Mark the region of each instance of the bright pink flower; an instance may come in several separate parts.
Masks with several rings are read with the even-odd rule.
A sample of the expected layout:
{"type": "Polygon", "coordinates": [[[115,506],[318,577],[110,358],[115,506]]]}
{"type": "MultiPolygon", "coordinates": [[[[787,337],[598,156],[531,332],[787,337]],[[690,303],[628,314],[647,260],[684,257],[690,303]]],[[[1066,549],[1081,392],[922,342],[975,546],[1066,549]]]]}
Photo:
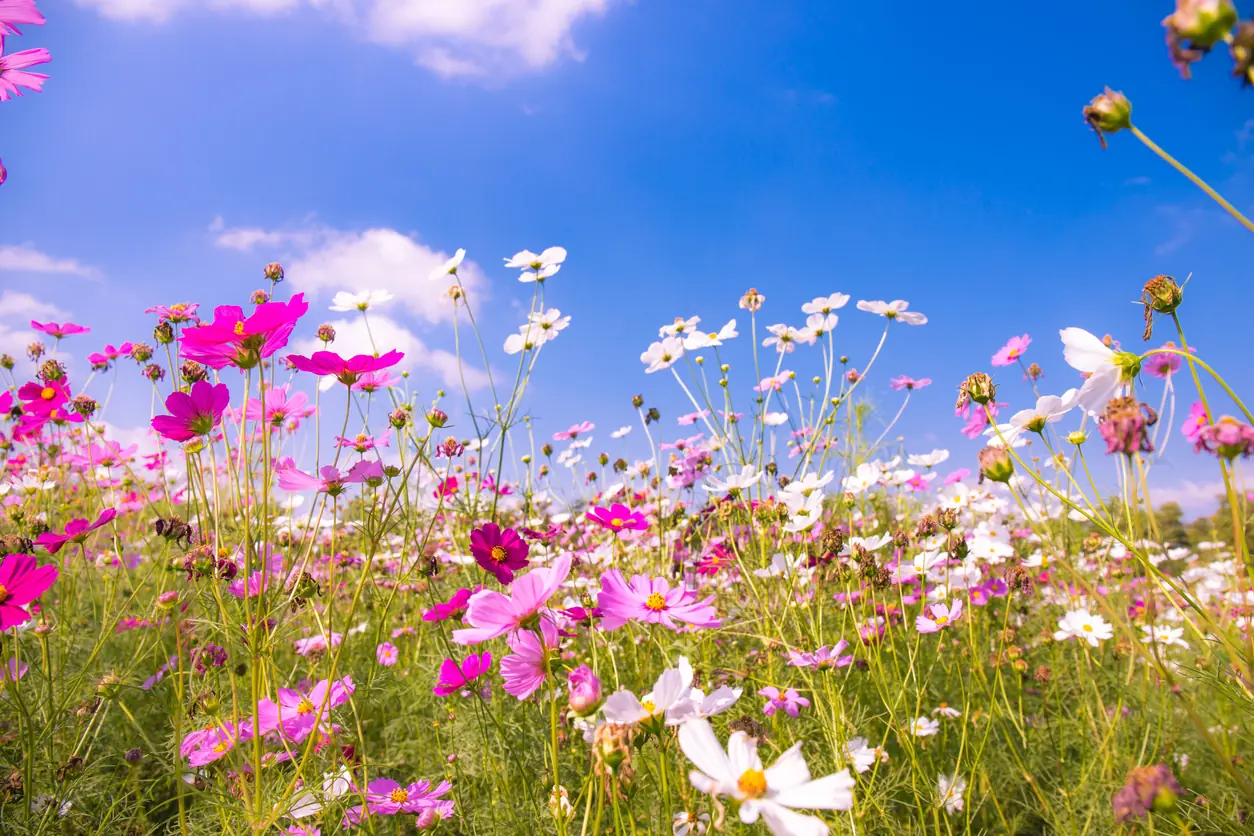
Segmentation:
{"type": "Polygon", "coordinates": [[[472,589],[460,589],[452,595],[448,601],[435,604],[433,608],[424,612],[422,617],[424,621],[435,622],[461,617],[465,612],[472,596],[482,590],[483,586],[477,586],[472,589]]]}
{"type": "Polygon", "coordinates": [[[532,695],[544,682],[548,674],[548,653],[558,646],[561,637],[555,624],[547,620],[542,620],[539,625],[540,635],[530,630],[520,630],[507,640],[512,653],[501,660],[501,671],[504,682],[502,689],[522,701],[532,695]]]}
{"type": "Polygon", "coordinates": [[[181,339],[184,357],[195,360],[218,370],[232,364],[242,369],[252,368],[261,359],[269,357],[286,345],[298,319],[307,312],[308,306],[301,293],[296,293],[289,302],[267,302],[258,306],[247,318],[239,306],[221,306],[215,309],[213,322],[184,330],[181,339]]]}
{"type": "Polygon", "coordinates": [[[340,645],[344,636],[340,633],[324,633],[302,639],[298,639],[293,642],[295,653],[304,656],[334,648],[340,645]]]}
{"type": "Polygon", "coordinates": [[[20,35],[21,31],[17,28],[17,24],[41,25],[46,22],[44,16],[36,7],[35,0],[0,0],[0,41],[2,41],[5,35],[12,34],[20,35]]]}
{"type": "Polygon", "coordinates": [[[169,322],[175,324],[190,322],[199,324],[200,320],[196,313],[199,307],[199,303],[179,303],[169,306],[159,305],[148,308],[144,312],[148,314],[156,313],[159,318],[159,323],[169,322]]]}
{"type": "Polygon", "coordinates": [[[795,718],[799,716],[800,708],[809,707],[811,703],[807,698],[801,697],[795,689],[789,688],[782,693],[775,686],[766,686],[759,691],[757,695],[765,697],[767,701],[763,708],[763,713],[767,716],[773,716],[778,710],[782,709],[790,716],[795,718]]]}
{"type": "Polygon", "coordinates": [[[493,658],[490,652],[479,654],[470,654],[460,665],[452,658],[445,659],[441,666],[439,680],[436,686],[432,689],[436,696],[448,696],[459,691],[468,690],[472,683],[489,672],[493,658]]]}
{"type": "Polygon", "coordinates": [[[681,586],[670,588],[665,578],[649,578],[644,575],[634,575],[629,583],[617,569],[610,569],[601,576],[601,588],[597,604],[602,613],[601,627],[606,630],[618,629],[629,621],[637,621],[647,624],[660,624],[672,630],[679,629],[678,621],[697,627],[719,627],[720,622],[712,605],[713,596],[698,602],[696,592],[681,586]]]}
{"type": "Polygon", "coordinates": [[[697,412],[685,414],[677,418],[677,423],[682,426],[692,425],[709,416],[709,411],[704,409],[697,412]]]}
{"type": "Polygon", "coordinates": [[[166,398],[165,407],[172,414],[156,416],[151,421],[152,426],[160,435],[180,443],[210,433],[221,424],[222,416],[230,402],[230,388],[225,384],[211,384],[206,381],[198,381],[192,385],[190,393],[175,391],[166,398]]]}
{"type": "Polygon", "coordinates": [[[1011,365],[1025,353],[1031,342],[1029,335],[1024,335],[1010,338],[1006,344],[992,357],[991,362],[993,366],[1006,366],[1011,365]]]}
{"type": "Polygon", "coordinates": [[[1201,438],[1202,430],[1210,423],[1205,406],[1199,401],[1193,404],[1188,414],[1181,425],[1181,431],[1189,442],[1193,444],[1196,451],[1200,451],[1205,448],[1201,438]]]}
{"type": "Polygon", "coordinates": [[[497,591],[482,590],[471,597],[464,619],[472,628],[454,630],[451,637],[455,643],[468,645],[480,643],[519,629],[535,619],[569,575],[572,556],[564,554],[548,567],[539,567],[516,579],[511,586],[508,595],[497,591]]]}
{"type": "Polygon", "coordinates": [[[77,544],[83,544],[90,533],[113,521],[117,514],[116,509],[110,508],[101,512],[94,522],[89,523],[86,519],[79,518],[71,520],[66,526],[63,533],[47,532],[40,534],[36,540],[36,544],[42,546],[51,554],[56,554],[66,543],[73,542],[77,544]]]}
{"type": "Polygon", "coordinates": [[[787,665],[795,667],[806,667],[820,670],[833,667],[838,668],[846,667],[853,663],[854,659],[853,655],[841,655],[848,646],[848,642],[842,639],[831,647],[822,647],[812,653],[790,650],[787,665]]]}
{"type": "Polygon", "coordinates": [[[924,634],[937,632],[960,618],[963,608],[963,599],[955,599],[951,606],[943,603],[931,605],[932,614],[930,618],[922,614],[918,615],[915,622],[917,631],[924,634]]]}
{"type": "Polygon", "coordinates": [[[515,572],[528,566],[529,545],[511,528],[502,529],[496,523],[488,523],[472,531],[470,537],[470,550],[476,561],[482,568],[494,575],[502,585],[508,585],[513,581],[515,572]]]}
{"type": "Polygon", "coordinates": [[[553,438],[554,441],[568,440],[573,440],[581,433],[585,434],[592,431],[595,427],[593,423],[586,421],[580,423],[572,426],[567,430],[554,433],[553,438]]]}
{"type": "Polygon", "coordinates": [[[909,390],[920,389],[932,383],[930,378],[915,379],[904,375],[902,375],[890,380],[890,388],[897,390],[909,390]]]}
{"type": "Polygon", "coordinates": [[[41,383],[34,381],[22,385],[18,390],[18,397],[23,401],[22,405],[24,413],[45,417],[56,417],[64,412],[64,407],[72,397],[68,379],[62,378],[41,383]]]}
{"type": "Polygon", "coordinates": [[[451,476],[441,481],[433,492],[433,496],[438,499],[450,497],[455,495],[459,489],[459,482],[456,476],[451,476]]]}
{"type": "Polygon", "coordinates": [[[1230,461],[1238,457],[1248,457],[1254,450],[1254,427],[1243,423],[1230,416],[1222,416],[1214,422],[1202,428],[1199,434],[1197,445],[1204,449],[1230,461]]]}
{"type": "Polygon", "coordinates": [[[184,753],[188,760],[188,764],[193,767],[205,766],[226,756],[243,737],[239,733],[233,725],[223,725],[201,732],[193,732],[186,737],[183,746],[189,750],[184,753]]]}
{"type": "Polygon", "coordinates": [[[50,335],[60,339],[66,336],[85,333],[89,333],[91,328],[68,322],[62,324],[53,322],[41,323],[35,320],[31,320],[30,324],[33,329],[50,335]]]}
{"type": "Polygon", "coordinates": [[[615,532],[625,530],[647,530],[648,522],[642,513],[635,511],[624,505],[615,502],[607,509],[596,506],[592,507],[586,514],[589,519],[598,523],[603,527],[615,532]]]}
{"type": "Polygon", "coordinates": [[[94,370],[103,370],[108,368],[111,362],[115,361],[119,357],[125,355],[129,355],[133,348],[132,343],[126,342],[119,347],[115,347],[111,344],[107,344],[101,352],[89,354],[86,358],[94,370]]]}
{"type": "Polygon", "coordinates": [[[289,355],[287,359],[296,369],[320,376],[333,376],[342,383],[351,387],[364,373],[379,371],[395,365],[403,359],[403,353],[393,350],[379,357],[365,354],[358,355],[346,360],[336,353],[329,351],[318,351],[307,357],[300,355],[289,355]]]}
{"type": "Polygon", "coordinates": [[[28,671],[28,666],[23,663],[19,663],[16,658],[10,658],[7,664],[0,668],[0,690],[2,690],[6,682],[11,683],[15,683],[22,679],[28,671]]]}
{"type": "Polygon", "coordinates": [[[308,474],[293,467],[277,469],[279,487],[289,491],[312,490],[326,493],[333,497],[342,493],[349,483],[360,483],[383,478],[384,474],[380,463],[373,460],[363,460],[354,465],[350,470],[344,473],[332,465],[323,466],[319,472],[319,476],[308,474]]]}
{"type": "Polygon", "coordinates": [[[0,35],[0,102],[7,101],[12,97],[18,97],[22,95],[19,88],[23,87],[36,92],[40,92],[44,81],[49,77],[45,74],[30,72],[24,68],[50,62],[51,56],[47,49],[42,48],[26,50],[7,55],[3,54],[3,37],[0,35]]]}
{"type": "Polygon", "coordinates": [[[0,563],[0,631],[27,622],[32,615],[24,608],[49,589],[57,579],[59,572],[55,566],[36,567],[35,557],[23,554],[9,554],[0,563]]]}
{"type": "Polygon", "coordinates": [[[569,707],[579,716],[586,717],[598,708],[603,700],[602,682],[588,666],[583,664],[569,671],[567,689],[569,696],[569,707]]]}
{"type": "Polygon", "coordinates": [[[394,666],[397,662],[399,657],[399,652],[395,645],[388,642],[383,642],[378,645],[376,649],[376,658],[379,665],[386,667],[394,666]]]}
{"type": "MultiPolygon", "coordinates": [[[[365,815],[424,814],[434,809],[451,813],[451,802],[443,802],[436,800],[452,788],[450,782],[444,781],[433,789],[428,781],[420,781],[404,787],[390,779],[376,779],[368,784],[365,793],[365,815]]],[[[343,825],[345,829],[358,824],[364,819],[362,806],[351,807],[345,812],[343,825]]]]}
{"type": "MultiPolygon", "coordinates": [[[[330,710],[348,701],[356,688],[350,676],[336,682],[320,681],[306,694],[297,690],[282,688],[278,689],[278,702],[270,704],[275,706],[275,727],[281,728],[284,734],[295,742],[304,741],[316,728],[329,726],[330,710]]],[[[270,730],[264,723],[261,728],[263,733],[270,730]]]]}

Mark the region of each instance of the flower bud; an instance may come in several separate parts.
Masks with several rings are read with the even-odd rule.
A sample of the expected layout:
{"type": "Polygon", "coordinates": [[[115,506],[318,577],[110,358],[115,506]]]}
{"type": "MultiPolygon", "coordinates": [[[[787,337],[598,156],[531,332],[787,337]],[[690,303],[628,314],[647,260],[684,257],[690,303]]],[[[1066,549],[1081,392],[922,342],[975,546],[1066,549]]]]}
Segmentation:
{"type": "Polygon", "coordinates": [[[108,673],[98,682],[96,690],[98,695],[104,699],[111,699],[116,696],[122,685],[122,679],[116,673],[108,673]]]}
{"type": "Polygon", "coordinates": [[[1142,300],[1144,307],[1145,328],[1143,334],[1143,340],[1149,340],[1152,334],[1153,313],[1168,314],[1174,313],[1181,303],[1183,298],[1182,290],[1177,284],[1173,277],[1165,275],[1158,275],[1149,280],[1143,287],[1142,300]]]}
{"type": "Polygon", "coordinates": [[[0,355],[0,368],[10,371],[15,367],[15,359],[10,355],[6,353],[0,355]]]}
{"type": "Polygon", "coordinates": [[[1233,76],[1242,80],[1242,87],[1254,85],[1254,20],[1238,22],[1230,46],[1230,54],[1234,62],[1233,76]]]}
{"type": "Polygon", "coordinates": [[[325,344],[333,343],[336,337],[336,332],[332,325],[328,324],[321,324],[317,330],[317,337],[325,344]]]}
{"type": "Polygon", "coordinates": [[[958,391],[960,392],[956,408],[961,409],[971,402],[983,405],[995,400],[996,386],[989,375],[982,373],[974,373],[961,383],[958,391]]]}
{"type": "Polygon", "coordinates": [[[250,302],[255,306],[263,304],[271,300],[268,292],[262,289],[259,289],[252,292],[250,296],[250,302]]]}
{"type": "Polygon", "coordinates": [[[43,342],[35,341],[27,345],[26,351],[28,358],[33,362],[38,362],[41,357],[46,353],[46,348],[43,342]]]}
{"type": "Polygon", "coordinates": [[[448,422],[448,418],[447,414],[438,408],[434,408],[427,414],[427,419],[431,426],[438,428],[444,427],[448,422]]]}
{"type": "Polygon", "coordinates": [[[98,407],[97,401],[89,396],[80,394],[73,397],[70,404],[70,408],[76,413],[85,418],[89,418],[94,414],[98,407]]]}
{"type": "Polygon", "coordinates": [[[193,360],[184,360],[180,366],[180,375],[183,381],[189,385],[198,382],[208,380],[208,372],[207,368],[198,362],[193,360]]]}
{"type": "Polygon", "coordinates": [[[143,757],[143,751],[137,747],[124,752],[124,759],[127,764],[131,766],[135,766],[139,764],[143,757]]]}
{"type": "Polygon", "coordinates": [[[173,326],[167,321],[162,321],[154,328],[153,335],[156,342],[161,345],[167,345],[174,342],[175,336],[173,326]]]}
{"type": "Polygon", "coordinates": [[[156,364],[148,364],[143,371],[143,375],[152,382],[156,383],[164,379],[165,375],[165,370],[160,366],[156,364]]]}
{"type": "Polygon", "coordinates": [[[1161,22],[1167,32],[1167,42],[1171,59],[1185,80],[1191,78],[1191,64],[1201,60],[1213,46],[1225,39],[1238,21],[1238,13],[1231,0],[1177,0],[1176,10],[1161,22]]]}
{"type": "Polygon", "coordinates": [[[389,413],[388,421],[391,426],[396,429],[401,429],[407,425],[409,421],[409,414],[404,408],[398,408],[389,413]]]}
{"type": "Polygon", "coordinates": [[[1238,457],[1248,457],[1254,450],[1254,427],[1240,422],[1230,416],[1222,416],[1214,423],[1202,428],[1198,436],[1197,446],[1230,461],[1238,457]]]}
{"type": "Polygon", "coordinates": [[[632,404],[633,408],[639,409],[643,406],[644,400],[642,395],[637,394],[632,397],[632,404]]]}
{"type": "Polygon", "coordinates": [[[980,471],[980,481],[986,478],[998,482],[1008,482],[1014,472],[1013,460],[1005,448],[988,446],[982,449],[978,455],[980,471]]]}
{"type": "Polygon", "coordinates": [[[582,717],[592,714],[601,704],[603,698],[601,682],[587,665],[581,665],[569,672],[568,679],[569,708],[576,715],[582,717]]]}
{"type": "Polygon", "coordinates": [[[142,364],[147,362],[153,355],[153,348],[145,343],[138,342],[133,344],[130,354],[130,357],[138,363],[142,364]]]}
{"type": "Polygon", "coordinates": [[[1083,108],[1084,119],[1097,133],[1103,149],[1107,147],[1105,134],[1110,134],[1131,127],[1131,117],[1132,107],[1127,97],[1106,87],[1104,92],[1091,100],[1090,104],[1083,108]]]}
{"type": "Polygon", "coordinates": [[[272,262],[265,266],[263,272],[265,278],[273,283],[277,283],[283,281],[285,274],[283,267],[278,262],[272,262]]]}
{"type": "Polygon", "coordinates": [[[594,734],[592,752],[595,768],[598,774],[603,775],[608,771],[614,771],[624,764],[630,762],[631,727],[622,724],[606,722],[596,728],[594,734]]]}
{"type": "Polygon", "coordinates": [[[64,365],[53,359],[49,359],[42,364],[37,373],[40,379],[45,382],[49,382],[64,379],[66,375],[66,371],[64,365]]]}

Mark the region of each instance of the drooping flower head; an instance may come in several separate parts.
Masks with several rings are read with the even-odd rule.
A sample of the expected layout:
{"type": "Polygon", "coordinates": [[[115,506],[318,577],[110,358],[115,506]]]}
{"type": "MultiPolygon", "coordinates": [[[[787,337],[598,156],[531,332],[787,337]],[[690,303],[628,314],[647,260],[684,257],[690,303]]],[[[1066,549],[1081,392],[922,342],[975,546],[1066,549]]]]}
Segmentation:
{"type": "Polygon", "coordinates": [[[470,654],[459,664],[455,659],[447,658],[441,665],[438,684],[432,690],[436,696],[446,696],[469,689],[481,677],[486,676],[491,668],[493,658],[490,652],[479,654],[470,654]]]}

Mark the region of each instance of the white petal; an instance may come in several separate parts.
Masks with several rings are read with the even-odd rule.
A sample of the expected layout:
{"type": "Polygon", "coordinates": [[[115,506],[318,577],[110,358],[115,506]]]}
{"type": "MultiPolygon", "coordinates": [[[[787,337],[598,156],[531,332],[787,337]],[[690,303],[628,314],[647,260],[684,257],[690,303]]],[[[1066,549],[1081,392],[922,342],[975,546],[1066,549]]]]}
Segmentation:
{"type": "MultiPolygon", "coordinates": [[[[828,826],[816,817],[797,813],[771,801],[763,800],[756,803],[770,832],[776,836],[826,836],[829,832],[828,826]]],[[[744,817],[742,808],[742,822],[744,817]]]]}
{"type": "Polygon", "coordinates": [[[779,803],[790,807],[813,809],[848,810],[853,806],[853,790],[855,782],[847,769],[778,793],[773,798],[779,803]]]}
{"type": "Polygon", "coordinates": [[[1089,373],[1094,372],[1103,365],[1110,365],[1113,352],[1096,336],[1080,328],[1070,327],[1059,331],[1064,347],[1064,358],[1067,363],[1079,371],[1089,373]]]}
{"type": "MultiPolygon", "coordinates": [[[[735,787],[737,776],[733,773],[727,754],[723,749],[708,721],[699,719],[687,723],[680,727],[678,738],[681,750],[694,765],[718,784],[726,787],[728,792],[735,787]]],[[[709,788],[701,790],[707,792],[713,792],[709,788]]],[[[698,785],[694,779],[694,786],[698,785]]]]}
{"type": "Polygon", "coordinates": [[[776,761],[765,773],[768,787],[776,793],[805,784],[810,781],[811,777],[809,770],[800,752],[802,743],[799,741],[781,755],[776,761]]]}

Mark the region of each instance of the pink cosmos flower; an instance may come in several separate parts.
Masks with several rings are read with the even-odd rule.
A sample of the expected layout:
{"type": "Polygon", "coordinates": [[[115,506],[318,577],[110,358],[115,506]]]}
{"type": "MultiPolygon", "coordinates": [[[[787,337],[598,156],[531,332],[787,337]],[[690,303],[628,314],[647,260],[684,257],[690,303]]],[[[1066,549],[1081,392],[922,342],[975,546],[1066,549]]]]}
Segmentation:
{"type": "Polygon", "coordinates": [[[186,329],[180,337],[184,357],[198,361],[212,368],[221,369],[231,364],[243,369],[254,367],[260,359],[267,358],[286,346],[297,320],[307,312],[308,306],[301,293],[296,293],[289,302],[267,302],[257,306],[251,316],[245,317],[242,308],[235,306],[221,306],[215,309],[213,322],[186,329]]]}
{"type": "Polygon", "coordinates": [[[677,423],[682,426],[692,425],[709,416],[709,410],[702,409],[700,411],[687,414],[677,417],[677,423]]]}
{"type": "Polygon", "coordinates": [[[385,475],[379,462],[372,460],[364,460],[355,464],[349,471],[342,473],[334,466],[328,465],[321,468],[318,476],[306,473],[293,467],[278,469],[278,483],[281,488],[291,491],[312,490],[326,493],[332,497],[340,495],[348,484],[367,482],[376,479],[382,479],[385,475]]]}
{"type": "Polygon", "coordinates": [[[443,802],[436,800],[453,788],[449,782],[443,781],[433,789],[428,781],[420,781],[404,787],[392,779],[376,779],[368,784],[365,793],[365,811],[360,805],[350,808],[345,812],[343,825],[345,829],[360,823],[367,815],[424,814],[432,810],[451,813],[451,802],[443,802]]]}
{"type": "Polygon", "coordinates": [[[848,642],[842,639],[831,647],[822,647],[811,653],[792,650],[788,652],[788,666],[799,667],[806,667],[820,670],[833,667],[838,668],[846,667],[853,663],[854,655],[841,655],[848,646],[848,642]]]}
{"type": "Polygon", "coordinates": [[[199,324],[200,320],[197,314],[199,303],[177,303],[169,306],[160,305],[147,308],[144,312],[148,314],[156,313],[159,318],[159,323],[169,322],[175,324],[190,322],[199,324]]]}
{"type": "Polygon", "coordinates": [[[9,554],[0,563],[0,631],[25,623],[32,617],[25,607],[51,587],[58,577],[58,569],[51,565],[38,567],[33,556],[22,554],[9,554]]]}
{"type": "Polygon", "coordinates": [[[617,532],[624,530],[644,530],[648,529],[648,523],[643,514],[619,503],[614,503],[607,509],[594,505],[587,513],[588,519],[597,522],[604,528],[617,532]]]}
{"type": "Polygon", "coordinates": [[[483,526],[473,530],[470,536],[470,550],[476,561],[482,568],[494,575],[500,584],[508,586],[513,580],[516,571],[525,568],[528,564],[529,545],[511,528],[503,529],[495,523],[488,523],[483,526]]]}
{"type": "Polygon", "coordinates": [[[943,481],[943,486],[948,486],[960,482],[968,476],[969,476],[971,472],[969,468],[959,468],[947,475],[943,481]]]}
{"type": "Polygon", "coordinates": [[[456,476],[450,476],[441,481],[433,492],[433,496],[437,499],[445,498],[456,495],[459,489],[459,482],[456,476]]]}
{"type": "Polygon", "coordinates": [[[93,369],[107,369],[110,364],[121,356],[125,355],[129,355],[133,348],[132,342],[125,342],[119,347],[115,347],[111,344],[107,344],[101,352],[88,354],[87,359],[93,369]]]}
{"type": "Polygon", "coordinates": [[[256,422],[263,421],[273,427],[281,427],[289,420],[307,417],[313,414],[315,410],[308,406],[308,396],[303,392],[289,393],[289,385],[268,388],[265,392],[264,414],[262,408],[262,400],[255,398],[248,399],[245,411],[245,419],[256,422]]]}
{"type": "Polygon", "coordinates": [[[71,520],[66,526],[63,533],[47,532],[40,534],[36,540],[36,544],[42,546],[51,554],[56,555],[66,543],[73,542],[77,544],[83,544],[90,533],[110,523],[117,515],[116,509],[110,508],[102,511],[94,521],[90,523],[85,519],[79,518],[71,520]]]}
{"type": "Polygon", "coordinates": [[[221,424],[222,416],[230,402],[230,388],[225,384],[211,384],[206,381],[198,381],[192,385],[190,393],[175,391],[166,398],[165,407],[172,414],[156,416],[151,421],[151,426],[162,436],[181,443],[210,433],[221,424]]]}
{"type": "Polygon", "coordinates": [[[637,621],[647,624],[660,624],[672,630],[679,630],[678,620],[696,627],[719,627],[720,622],[712,605],[713,596],[698,602],[696,592],[681,586],[670,588],[665,578],[649,578],[644,575],[634,575],[629,583],[617,569],[610,569],[601,576],[601,588],[597,604],[602,613],[601,627],[606,630],[617,630],[629,621],[637,621]]]}
{"type": "Polygon", "coordinates": [[[1182,433],[1194,447],[1197,452],[1205,448],[1201,438],[1202,430],[1210,423],[1206,409],[1200,401],[1196,401],[1192,406],[1188,414],[1182,423],[1181,428],[1182,433]]]}
{"type": "Polygon", "coordinates": [[[19,663],[16,658],[10,658],[5,666],[0,667],[0,690],[2,690],[6,682],[11,683],[15,683],[22,679],[28,671],[28,666],[23,663],[19,663]]]}
{"type": "Polygon", "coordinates": [[[22,385],[18,390],[18,398],[22,400],[23,413],[53,418],[62,413],[71,396],[70,384],[67,378],[40,383],[33,381],[22,385]]]}
{"type": "Polygon", "coordinates": [[[344,636],[340,633],[324,633],[302,639],[298,639],[293,642],[295,651],[298,655],[306,656],[339,646],[344,636]]]}
{"type": "Polygon", "coordinates": [[[0,185],[2,185],[6,182],[7,178],[7,170],[3,164],[2,160],[0,160],[0,185]]]}
{"type": "Polygon", "coordinates": [[[449,658],[445,659],[441,666],[438,683],[432,690],[435,695],[444,697],[465,690],[469,690],[471,685],[482,676],[486,676],[491,667],[493,657],[489,651],[481,654],[471,654],[459,665],[455,659],[449,658]]]}
{"type": "Polygon", "coordinates": [[[198,735],[185,754],[191,767],[200,767],[212,763],[226,756],[241,739],[245,739],[233,724],[214,727],[203,733],[194,732],[186,737],[183,746],[187,746],[193,735],[198,735]]]}
{"type": "Polygon", "coordinates": [[[584,421],[580,423],[572,426],[567,430],[554,433],[553,437],[553,441],[570,440],[576,439],[580,433],[586,433],[590,432],[595,428],[594,424],[588,421],[584,421]]]}
{"type": "Polygon", "coordinates": [[[992,356],[991,362],[992,366],[1006,366],[1011,365],[1025,353],[1031,342],[1029,335],[1025,335],[1010,338],[1006,344],[992,356]]]}
{"type": "Polygon", "coordinates": [[[45,74],[30,72],[25,68],[50,62],[51,56],[47,49],[42,48],[26,50],[6,55],[3,54],[3,36],[0,36],[0,102],[7,101],[12,97],[21,97],[21,87],[40,93],[44,81],[49,77],[45,74]]]}
{"type": "Polygon", "coordinates": [[[1243,423],[1232,417],[1225,415],[1201,429],[1197,443],[1202,449],[1220,456],[1230,461],[1239,456],[1243,458],[1248,457],[1254,450],[1254,427],[1243,423]]]}
{"type": "Polygon", "coordinates": [[[357,382],[363,373],[379,371],[395,365],[403,359],[404,354],[395,350],[378,357],[365,354],[358,355],[346,360],[336,353],[329,351],[318,351],[307,357],[300,355],[289,355],[287,359],[296,369],[320,376],[333,376],[341,383],[350,386],[357,382]]]}
{"type": "Polygon", "coordinates": [[[469,645],[480,643],[519,629],[536,618],[569,575],[572,556],[564,554],[548,567],[539,567],[516,579],[509,589],[509,595],[494,591],[482,590],[471,597],[464,619],[472,628],[454,630],[451,637],[455,643],[469,645]]]}
{"type": "Polygon", "coordinates": [[[483,586],[477,586],[472,589],[463,588],[454,593],[447,602],[438,603],[431,609],[424,612],[422,616],[424,621],[435,622],[460,617],[464,614],[472,596],[482,590],[483,586]]]}
{"type": "Polygon", "coordinates": [[[943,603],[931,605],[932,616],[929,618],[922,614],[918,615],[915,622],[917,631],[924,634],[936,632],[951,624],[961,616],[963,608],[963,599],[955,599],[950,606],[943,603]]]}
{"type": "Polygon", "coordinates": [[[332,683],[327,680],[320,681],[306,694],[298,690],[282,688],[278,689],[278,703],[269,703],[270,711],[263,712],[274,724],[263,722],[259,729],[264,733],[280,727],[284,734],[295,742],[301,742],[319,727],[328,726],[331,709],[347,702],[356,688],[350,676],[332,683]]]}
{"type": "Polygon", "coordinates": [[[370,393],[396,385],[397,379],[392,377],[390,373],[386,371],[366,372],[352,385],[351,389],[370,393]]]}
{"type": "Polygon", "coordinates": [[[503,690],[520,700],[528,699],[544,682],[548,675],[547,659],[549,651],[556,649],[561,638],[555,624],[543,619],[539,624],[540,634],[527,630],[520,630],[508,639],[508,644],[513,652],[501,660],[501,673],[504,680],[503,690]]]}
{"type": "Polygon", "coordinates": [[[902,375],[890,380],[890,388],[897,390],[909,390],[920,389],[932,383],[930,378],[915,379],[904,375],[902,375]]]}
{"type": "Polygon", "coordinates": [[[31,320],[30,324],[33,329],[53,336],[58,340],[66,336],[85,333],[89,333],[91,329],[88,327],[68,322],[62,324],[53,322],[41,323],[35,320],[31,320]]]}
{"type": "Polygon", "coordinates": [[[378,645],[376,649],[376,658],[379,665],[386,667],[394,666],[397,663],[399,656],[398,648],[389,642],[383,642],[378,645]]]}
{"type": "Polygon", "coordinates": [[[17,24],[41,25],[46,22],[44,16],[36,7],[35,0],[0,0],[0,41],[8,34],[15,34],[20,35],[21,31],[17,28],[17,24]]]}
{"type": "Polygon", "coordinates": [[[763,708],[763,713],[767,716],[773,716],[778,710],[783,709],[789,716],[794,718],[798,717],[802,707],[809,707],[811,703],[807,698],[801,697],[795,689],[789,688],[782,693],[775,686],[766,686],[759,691],[758,695],[768,699],[763,708]]]}

